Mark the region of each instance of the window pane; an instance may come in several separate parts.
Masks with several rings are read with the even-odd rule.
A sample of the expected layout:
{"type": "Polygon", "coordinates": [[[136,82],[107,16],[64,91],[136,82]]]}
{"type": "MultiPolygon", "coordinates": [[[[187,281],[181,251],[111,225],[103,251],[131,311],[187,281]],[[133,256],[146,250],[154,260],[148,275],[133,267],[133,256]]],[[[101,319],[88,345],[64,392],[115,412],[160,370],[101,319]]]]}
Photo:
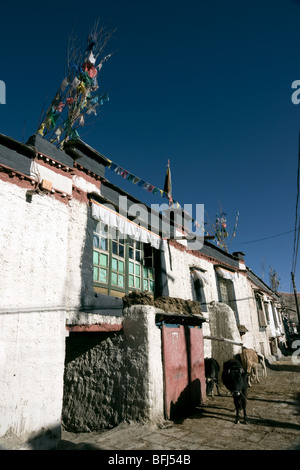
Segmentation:
{"type": "Polygon", "coordinates": [[[225,303],[229,302],[228,301],[227,290],[226,281],[225,281],[221,278],[219,278],[219,282],[221,297],[221,301],[225,303]]]}
{"type": "Polygon", "coordinates": [[[150,244],[145,244],[143,245],[144,259],[144,265],[148,267],[153,267],[153,252],[152,248],[150,244]]]}
{"type": "Polygon", "coordinates": [[[94,234],[93,237],[93,245],[95,248],[99,248],[99,238],[98,236],[94,234]]]}
{"type": "Polygon", "coordinates": [[[149,281],[145,280],[143,282],[143,290],[147,291],[148,289],[148,282],[149,281]]]}
{"type": "Polygon", "coordinates": [[[120,257],[124,257],[124,245],[119,245],[119,255],[120,257]]]}
{"type": "Polygon", "coordinates": [[[145,267],[143,267],[143,274],[144,278],[147,278],[148,276],[148,269],[145,267]]]}
{"type": "Polygon", "coordinates": [[[105,238],[107,237],[108,227],[109,226],[101,224],[100,233],[101,236],[105,238]]]}
{"type": "Polygon", "coordinates": [[[118,260],[116,258],[112,258],[112,270],[114,271],[118,271],[118,260]]]}
{"type": "Polygon", "coordinates": [[[108,251],[108,240],[105,238],[101,238],[100,244],[100,248],[105,251],[108,251]]]}
{"type": "Polygon", "coordinates": [[[134,264],[131,262],[129,262],[129,272],[130,274],[134,274],[134,264]]]}
{"type": "Polygon", "coordinates": [[[113,254],[119,255],[118,254],[118,243],[114,241],[112,243],[112,248],[113,254]]]}
{"type": "Polygon", "coordinates": [[[108,265],[108,256],[104,254],[101,253],[100,256],[100,266],[105,267],[105,269],[108,265]]]}
{"type": "Polygon", "coordinates": [[[93,251],[93,264],[95,265],[99,265],[99,252],[95,251],[93,251]]]}
{"type": "Polygon", "coordinates": [[[133,248],[130,247],[129,250],[129,257],[130,259],[134,259],[134,252],[133,248]]]}
{"type": "Polygon", "coordinates": [[[149,274],[149,279],[154,280],[154,273],[152,269],[150,269],[148,270],[149,274]]]}
{"type": "Polygon", "coordinates": [[[129,276],[129,287],[134,287],[134,276],[130,275],[129,276]]]}
{"type": "Polygon", "coordinates": [[[154,282],[152,281],[150,281],[149,285],[150,283],[150,290],[149,288],[150,291],[154,292],[154,282]]]}
{"type": "Polygon", "coordinates": [[[135,277],[135,287],[140,288],[140,278],[139,277],[135,277]]]}
{"type": "Polygon", "coordinates": [[[140,262],[141,258],[141,256],[140,251],[136,251],[136,258],[135,256],[136,261],[140,262]]]}
{"type": "Polygon", "coordinates": [[[119,275],[118,278],[118,283],[119,287],[124,287],[124,277],[123,275],[119,275]]]}
{"type": "Polygon", "coordinates": [[[113,285],[117,285],[117,282],[118,278],[117,280],[118,276],[117,273],[112,273],[111,276],[111,281],[113,285]]]}
{"type": "Polygon", "coordinates": [[[114,229],[112,231],[112,238],[114,241],[118,241],[118,231],[114,229]]]}
{"type": "Polygon", "coordinates": [[[98,280],[98,268],[94,267],[93,272],[93,280],[96,281],[98,280]]]}
{"type": "Polygon", "coordinates": [[[107,270],[105,269],[100,268],[100,279],[99,277],[100,282],[107,283],[107,270]]]}
{"type": "Polygon", "coordinates": [[[124,273],[124,262],[123,261],[119,261],[119,273],[124,273]]]}
{"type": "Polygon", "coordinates": [[[138,241],[136,241],[136,249],[139,250],[141,249],[141,243],[138,241]]]}
{"type": "Polygon", "coordinates": [[[139,276],[140,276],[140,265],[136,264],[135,267],[135,274],[139,276]]]}

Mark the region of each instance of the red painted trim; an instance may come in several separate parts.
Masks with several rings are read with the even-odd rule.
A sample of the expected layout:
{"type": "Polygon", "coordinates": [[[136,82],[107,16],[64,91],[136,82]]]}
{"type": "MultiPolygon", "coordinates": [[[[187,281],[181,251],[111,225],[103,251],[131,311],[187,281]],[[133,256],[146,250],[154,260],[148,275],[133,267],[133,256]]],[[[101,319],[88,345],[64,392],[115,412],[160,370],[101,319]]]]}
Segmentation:
{"type": "Polygon", "coordinates": [[[104,324],[83,325],[66,325],[66,329],[71,332],[110,332],[121,331],[124,325],[120,324],[114,324],[102,323],[104,324]]]}
{"type": "Polygon", "coordinates": [[[96,184],[101,181],[101,176],[96,174],[89,170],[85,169],[86,168],[79,166],[75,161],[74,166],[74,167],[72,170],[72,175],[77,176],[79,176],[83,178],[87,181],[91,183],[96,184]]]}
{"type": "Polygon", "coordinates": [[[73,185],[72,188],[72,198],[75,199],[80,202],[89,204],[88,203],[90,202],[87,192],[73,185]]]}
{"type": "Polygon", "coordinates": [[[5,165],[1,163],[0,166],[0,179],[6,182],[10,182],[24,188],[30,188],[37,183],[36,179],[30,176],[24,174],[5,165]]]}
{"type": "MultiPolygon", "coordinates": [[[[38,191],[38,181],[34,178],[24,174],[2,164],[0,164],[0,179],[5,182],[8,182],[15,185],[25,189],[29,189],[38,191]]],[[[69,200],[72,196],[54,188],[54,193],[50,192],[44,192],[50,196],[48,197],[53,197],[61,202],[67,204],[69,200]]]]}
{"type": "Polygon", "coordinates": [[[189,249],[180,243],[175,240],[171,239],[169,241],[170,245],[179,250],[180,251],[185,252],[192,255],[205,260],[208,261],[214,265],[221,265],[228,268],[233,271],[243,275],[247,276],[247,272],[243,269],[239,269],[233,266],[222,261],[222,262],[217,258],[203,254],[201,251],[193,250],[189,249]]]}
{"type": "Polygon", "coordinates": [[[193,255],[199,258],[204,259],[212,263],[212,264],[216,264],[220,265],[221,264],[225,267],[225,266],[236,272],[239,272],[239,270],[224,262],[221,263],[220,260],[211,256],[206,255],[200,252],[200,251],[189,249],[175,240],[170,239],[169,242],[171,246],[172,246],[180,251],[188,253],[193,255]]]}
{"type": "MultiPolygon", "coordinates": [[[[38,183],[37,179],[24,174],[5,165],[1,163],[0,166],[0,178],[2,181],[11,183],[25,189],[38,189],[38,183]]],[[[75,186],[72,186],[72,195],[64,192],[53,187],[53,192],[49,192],[47,196],[52,197],[67,205],[70,199],[74,198],[81,202],[88,203],[90,202],[86,192],[80,189],[75,186]]]]}

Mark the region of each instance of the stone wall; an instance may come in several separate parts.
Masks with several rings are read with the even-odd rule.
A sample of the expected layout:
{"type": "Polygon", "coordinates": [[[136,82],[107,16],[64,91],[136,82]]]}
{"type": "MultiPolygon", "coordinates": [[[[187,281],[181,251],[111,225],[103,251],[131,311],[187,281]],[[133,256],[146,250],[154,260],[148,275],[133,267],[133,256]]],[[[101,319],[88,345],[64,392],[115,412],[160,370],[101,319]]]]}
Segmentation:
{"type": "Polygon", "coordinates": [[[126,418],[124,403],[127,394],[124,382],[124,338],[122,334],[116,333],[71,333],[67,339],[64,381],[64,394],[62,418],[63,425],[68,431],[79,432],[85,432],[98,430],[105,428],[113,427],[126,418]]]}
{"type": "Polygon", "coordinates": [[[160,330],[155,324],[155,307],[136,305],[124,310],[123,332],[117,333],[71,333],[67,341],[67,348],[64,387],[63,424],[68,431],[79,432],[95,431],[112,427],[124,421],[152,421],[157,422],[163,419],[163,383],[160,330]]]}

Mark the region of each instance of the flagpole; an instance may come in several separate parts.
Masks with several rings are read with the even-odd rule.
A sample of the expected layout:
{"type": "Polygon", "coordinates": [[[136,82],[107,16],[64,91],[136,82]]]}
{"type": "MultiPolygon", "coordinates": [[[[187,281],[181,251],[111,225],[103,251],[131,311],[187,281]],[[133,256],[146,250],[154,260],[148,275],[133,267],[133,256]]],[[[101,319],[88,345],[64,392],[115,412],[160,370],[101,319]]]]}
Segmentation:
{"type": "MultiPolygon", "coordinates": [[[[168,159],[168,166],[169,182],[169,190],[171,190],[170,186],[171,184],[170,166],[170,159],[168,159]]],[[[171,195],[172,194],[168,193],[169,207],[171,207],[171,195]]]]}
{"type": "Polygon", "coordinates": [[[170,163],[170,159],[168,159],[167,171],[165,179],[164,191],[166,194],[168,198],[169,202],[169,206],[170,208],[173,202],[172,197],[172,187],[171,178],[170,163]]]}

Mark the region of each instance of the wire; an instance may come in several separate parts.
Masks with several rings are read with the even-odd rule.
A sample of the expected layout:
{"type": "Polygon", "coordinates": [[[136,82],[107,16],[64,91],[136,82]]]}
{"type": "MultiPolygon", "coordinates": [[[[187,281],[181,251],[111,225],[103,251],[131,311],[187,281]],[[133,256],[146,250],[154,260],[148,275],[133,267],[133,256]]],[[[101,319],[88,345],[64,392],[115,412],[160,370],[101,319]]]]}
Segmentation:
{"type": "Polygon", "coordinates": [[[300,220],[298,223],[298,213],[299,191],[299,183],[300,161],[300,134],[299,132],[298,149],[298,158],[297,179],[297,193],[296,200],[295,221],[295,227],[294,232],[295,230],[294,243],[293,251],[292,266],[292,273],[295,274],[298,252],[299,245],[300,225],[300,220]],[[296,233],[297,231],[298,230],[298,234],[296,233]],[[298,229],[297,228],[298,225],[298,229]]]}
{"type": "MultiPolygon", "coordinates": [[[[292,273],[295,274],[297,261],[298,253],[299,244],[300,228],[300,219],[299,221],[298,230],[297,239],[296,250],[295,250],[293,266],[295,266],[292,269],[292,273]]],[[[296,232],[295,234],[295,239],[296,237],[296,232]]],[[[294,247],[295,245],[295,240],[294,242],[294,247]]]]}
{"type": "Polygon", "coordinates": [[[258,239],[245,242],[241,242],[238,244],[248,244],[260,241],[266,240],[272,238],[273,238],[284,235],[290,233],[295,232],[295,229],[288,231],[266,237],[258,239]]]}

